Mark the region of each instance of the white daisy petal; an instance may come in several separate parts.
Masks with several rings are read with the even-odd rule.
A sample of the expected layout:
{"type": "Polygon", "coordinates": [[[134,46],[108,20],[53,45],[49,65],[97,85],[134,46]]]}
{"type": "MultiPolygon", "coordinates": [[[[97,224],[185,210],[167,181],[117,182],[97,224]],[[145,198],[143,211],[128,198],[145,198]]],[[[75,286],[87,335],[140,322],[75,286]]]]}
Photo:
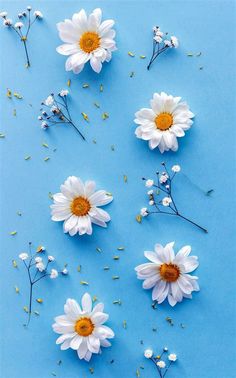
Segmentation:
{"type": "Polygon", "coordinates": [[[90,64],[92,68],[96,73],[100,73],[100,72],[102,68],[102,64],[100,60],[93,55],[90,59],[90,64]]]}
{"type": "Polygon", "coordinates": [[[58,46],[56,49],[56,51],[62,55],[69,55],[76,54],[79,50],[78,45],[76,44],[65,44],[58,46]]]}
{"type": "Polygon", "coordinates": [[[87,312],[91,312],[92,306],[92,301],[91,296],[87,293],[85,293],[82,298],[82,305],[83,311],[87,312]]]}
{"type": "Polygon", "coordinates": [[[78,350],[83,340],[83,338],[81,336],[77,335],[70,341],[70,348],[75,349],[73,350],[78,350]]]}
{"type": "Polygon", "coordinates": [[[113,197],[111,195],[107,195],[106,191],[102,190],[98,190],[100,191],[97,191],[89,197],[89,199],[90,203],[94,206],[101,206],[105,205],[109,203],[113,200],[113,197]]]}

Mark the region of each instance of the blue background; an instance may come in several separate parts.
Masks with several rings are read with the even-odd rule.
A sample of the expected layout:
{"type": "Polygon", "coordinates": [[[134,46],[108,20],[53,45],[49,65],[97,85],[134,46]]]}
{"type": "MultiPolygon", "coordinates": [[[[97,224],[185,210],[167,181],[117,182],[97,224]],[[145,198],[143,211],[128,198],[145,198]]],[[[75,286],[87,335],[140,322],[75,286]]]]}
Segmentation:
{"type": "MultiPolygon", "coordinates": [[[[144,348],[151,347],[158,353],[166,345],[178,355],[178,362],[168,372],[167,377],[184,378],[229,378],[234,376],[235,362],[232,355],[235,344],[235,295],[234,247],[235,203],[232,191],[234,181],[235,155],[232,148],[235,137],[235,111],[232,104],[235,97],[235,41],[232,31],[235,7],[233,1],[82,1],[32,1],[33,10],[40,9],[44,15],[44,20],[35,24],[28,40],[32,67],[25,70],[23,49],[13,32],[0,27],[1,51],[1,92],[0,131],[7,136],[0,140],[1,158],[1,320],[1,378],[46,378],[55,373],[58,378],[86,378],[90,376],[89,367],[94,367],[94,377],[105,378],[134,377],[139,366],[141,378],[158,377],[155,367],[143,357],[144,348]],[[197,271],[201,291],[172,309],[166,302],[154,311],[151,306],[151,291],[144,291],[135,276],[134,267],[145,261],[143,251],[152,249],[156,242],[165,243],[176,240],[176,250],[186,244],[192,245],[193,254],[199,255],[200,265],[197,271]],[[88,67],[78,76],[64,71],[65,58],[56,53],[55,49],[60,43],[55,25],[83,7],[89,12],[99,5],[103,10],[103,17],[116,19],[118,51],[114,53],[111,63],[105,64],[99,76],[88,67]],[[62,352],[55,344],[56,336],[50,327],[55,316],[63,313],[64,302],[69,296],[78,300],[86,290],[103,301],[110,316],[109,324],[117,334],[110,349],[103,349],[103,355],[93,357],[90,363],[80,361],[73,350],[62,352]],[[115,201],[106,207],[112,218],[107,230],[95,226],[93,236],[73,237],[63,234],[62,224],[50,221],[49,192],[56,193],[68,175],[76,175],[84,179],[94,179],[100,189],[105,189],[113,193],[115,201]],[[185,99],[196,116],[193,127],[181,141],[178,152],[161,155],[158,150],[150,151],[147,144],[134,136],[134,112],[148,105],[153,93],[162,90],[185,99]],[[136,222],[135,216],[146,203],[146,192],[141,176],[152,177],[164,159],[170,166],[178,162],[183,170],[175,182],[176,201],[185,214],[209,229],[208,235],[181,220],[164,216],[145,219],[141,225],[136,222]],[[43,297],[43,305],[33,302],[33,309],[41,312],[39,317],[33,316],[29,329],[22,327],[27,318],[22,307],[28,304],[28,283],[23,264],[18,261],[18,269],[14,269],[11,262],[21,252],[27,250],[28,241],[33,241],[34,250],[41,243],[57,258],[58,267],[67,262],[70,275],[53,281],[44,279],[35,292],[34,298],[43,297]],[[66,88],[67,79],[71,79],[71,92],[70,105],[74,120],[88,138],[84,143],[71,127],[59,126],[43,132],[37,119],[41,101],[51,92],[66,88]],[[152,46],[152,27],[155,23],[179,38],[180,48],[162,55],[147,72],[146,67],[152,46]],[[22,100],[6,98],[6,87],[25,96],[22,100]],[[188,57],[187,53],[200,51],[201,57],[188,57]],[[89,114],[90,124],[84,121],[80,112],[89,114]],[[109,113],[109,119],[103,122],[101,115],[104,111],[109,113]],[[207,197],[203,192],[214,188],[213,196],[207,197]],[[81,279],[90,282],[88,287],[80,286],[81,279]],[[117,299],[122,299],[122,306],[111,303],[117,299]],[[16,284],[21,289],[18,296],[13,289],[16,284]],[[167,315],[173,319],[173,327],[166,320],[167,315]],[[112,260],[115,254],[120,254],[120,261],[112,260]],[[95,100],[101,104],[100,110],[94,107],[95,100]],[[98,92],[101,82],[104,86],[104,93],[98,92]],[[121,280],[113,281],[112,275],[119,275],[121,280]],[[90,88],[82,89],[82,83],[89,83],[90,88]],[[124,245],[126,250],[119,252],[115,249],[124,245]],[[127,330],[122,327],[123,320],[127,320],[127,330]],[[83,265],[81,273],[76,271],[79,264],[83,265]],[[123,175],[127,175],[129,181],[124,184],[123,175]],[[135,52],[135,57],[128,56],[128,51],[135,52]],[[110,266],[110,271],[102,270],[105,265],[110,266]],[[25,155],[31,155],[31,160],[25,161],[25,155]],[[15,230],[18,234],[11,237],[10,232],[15,230]],[[49,148],[42,147],[43,142],[48,143],[49,148]],[[145,60],[140,59],[139,55],[147,55],[145,60]],[[131,71],[135,72],[134,78],[129,77],[131,71]],[[15,108],[18,115],[12,116],[15,108]],[[20,218],[16,211],[23,212],[20,218]],[[100,246],[102,253],[95,251],[100,246]],[[57,360],[63,360],[59,367],[57,360]]],[[[7,10],[12,17],[22,10],[26,2],[1,1],[1,10],[7,10]]]]}

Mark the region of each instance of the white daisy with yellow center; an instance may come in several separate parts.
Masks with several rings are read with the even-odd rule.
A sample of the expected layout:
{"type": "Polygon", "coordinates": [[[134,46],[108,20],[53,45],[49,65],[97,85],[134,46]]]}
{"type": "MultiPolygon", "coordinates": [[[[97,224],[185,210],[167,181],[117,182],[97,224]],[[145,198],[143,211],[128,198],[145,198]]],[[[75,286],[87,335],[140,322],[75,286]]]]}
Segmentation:
{"type": "Polygon", "coordinates": [[[160,304],[167,298],[171,306],[174,306],[177,302],[181,302],[185,296],[185,298],[192,298],[191,292],[195,291],[199,291],[199,286],[197,282],[198,277],[190,275],[189,273],[195,270],[199,265],[197,256],[189,256],[191,250],[191,246],[185,246],[179,250],[179,252],[175,255],[173,248],[175,242],[170,242],[164,248],[161,244],[156,244],[153,251],[148,251],[144,252],[145,257],[151,262],[140,265],[135,268],[138,279],[144,280],[143,285],[144,290],[153,288],[152,295],[152,299],[160,304]]]}
{"type": "Polygon", "coordinates": [[[110,339],[114,337],[114,333],[111,329],[103,324],[108,320],[109,315],[103,312],[104,308],[103,303],[98,303],[93,309],[91,296],[87,293],[85,293],[82,298],[82,307],[73,299],[67,299],[64,309],[65,315],[58,316],[55,318],[55,322],[52,327],[55,332],[62,335],[56,340],[56,344],[61,344],[61,350],[66,350],[70,348],[76,350],[79,358],[89,362],[93,353],[97,354],[101,352],[101,347],[107,347],[111,346],[110,342],[106,339],[110,339]]]}
{"type": "Polygon", "coordinates": [[[70,175],[60,188],[62,193],[57,193],[53,195],[54,202],[51,206],[52,221],[64,221],[64,232],[73,236],[77,234],[81,235],[85,234],[92,235],[92,223],[103,227],[107,227],[106,222],[110,221],[110,217],[108,213],[97,206],[103,206],[109,203],[113,200],[113,197],[104,190],[95,191],[95,187],[96,185],[94,181],[86,181],[84,184],[81,179],[70,175]]]}
{"type": "Polygon", "coordinates": [[[101,22],[102,16],[102,12],[100,8],[96,8],[88,17],[84,9],[82,9],[79,13],[75,13],[72,17],[72,20],[67,19],[63,22],[58,23],[57,26],[61,40],[66,43],[56,48],[57,52],[63,55],[69,56],[65,64],[66,71],[74,70],[72,71],[77,74],[83,70],[85,64],[89,61],[93,70],[98,73],[101,71],[103,62],[109,62],[112,56],[112,52],[116,50],[116,44],[114,40],[115,32],[112,28],[115,22],[112,19],[101,22]]]}
{"type": "Polygon", "coordinates": [[[159,93],[154,93],[153,98],[150,102],[151,108],[143,108],[136,113],[134,122],[139,125],[135,131],[136,136],[141,139],[145,140],[149,142],[149,148],[152,149],[158,147],[161,153],[168,150],[177,151],[178,149],[178,143],[177,138],[185,136],[185,131],[189,129],[194,121],[190,120],[195,116],[189,109],[188,103],[180,102],[181,97],[174,97],[163,92],[159,93]]]}

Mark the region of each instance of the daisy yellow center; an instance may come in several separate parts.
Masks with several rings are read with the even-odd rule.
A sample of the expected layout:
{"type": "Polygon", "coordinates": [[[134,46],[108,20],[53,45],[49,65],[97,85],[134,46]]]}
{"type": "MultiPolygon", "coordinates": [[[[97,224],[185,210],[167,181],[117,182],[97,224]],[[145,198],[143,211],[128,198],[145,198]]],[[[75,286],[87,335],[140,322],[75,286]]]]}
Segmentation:
{"type": "Polygon", "coordinates": [[[80,48],[84,51],[84,52],[89,53],[97,49],[100,45],[100,39],[99,35],[95,32],[87,32],[83,33],[79,41],[80,48]]]}
{"type": "Polygon", "coordinates": [[[173,122],[173,117],[170,113],[164,112],[159,114],[158,114],[155,119],[155,123],[158,130],[159,129],[163,131],[167,130],[172,126],[173,122]]]}
{"type": "Polygon", "coordinates": [[[80,336],[84,336],[84,337],[88,336],[92,333],[94,329],[94,325],[91,320],[90,318],[84,317],[76,321],[74,329],[75,329],[75,333],[76,331],[80,336]]]}
{"type": "Polygon", "coordinates": [[[71,210],[74,215],[79,216],[83,216],[87,215],[91,207],[91,206],[88,200],[85,198],[81,196],[74,199],[71,204],[71,210]]]}
{"type": "Polygon", "coordinates": [[[167,264],[165,263],[160,266],[160,272],[161,278],[165,281],[170,282],[174,282],[179,278],[180,272],[179,267],[176,265],[171,263],[167,264]]]}

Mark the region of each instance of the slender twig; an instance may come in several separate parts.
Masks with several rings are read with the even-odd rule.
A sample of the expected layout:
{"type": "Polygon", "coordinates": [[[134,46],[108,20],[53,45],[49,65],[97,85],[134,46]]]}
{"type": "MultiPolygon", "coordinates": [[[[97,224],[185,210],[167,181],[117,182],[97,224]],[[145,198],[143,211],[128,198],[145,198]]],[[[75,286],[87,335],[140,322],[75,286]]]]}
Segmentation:
{"type": "MultiPolygon", "coordinates": [[[[167,195],[167,201],[169,198],[169,202],[167,207],[166,205],[165,208],[169,209],[171,211],[165,211],[161,210],[159,206],[164,206],[163,203],[163,199],[162,199],[157,202],[155,193],[149,195],[150,200],[155,207],[157,211],[150,211],[148,209],[146,216],[149,216],[153,214],[164,214],[173,216],[173,215],[183,219],[197,227],[206,233],[208,233],[207,229],[201,226],[187,217],[183,215],[179,211],[174,198],[172,189],[172,182],[176,175],[175,171],[172,176],[170,175],[166,166],[165,163],[162,163],[166,171],[160,177],[166,181],[160,181],[159,172],[156,172],[157,178],[157,183],[156,185],[153,181],[152,187],[156,188],[161,192],[167,195]]],[[[143,180],[147,180],[144,177],[143,180]]]]}

